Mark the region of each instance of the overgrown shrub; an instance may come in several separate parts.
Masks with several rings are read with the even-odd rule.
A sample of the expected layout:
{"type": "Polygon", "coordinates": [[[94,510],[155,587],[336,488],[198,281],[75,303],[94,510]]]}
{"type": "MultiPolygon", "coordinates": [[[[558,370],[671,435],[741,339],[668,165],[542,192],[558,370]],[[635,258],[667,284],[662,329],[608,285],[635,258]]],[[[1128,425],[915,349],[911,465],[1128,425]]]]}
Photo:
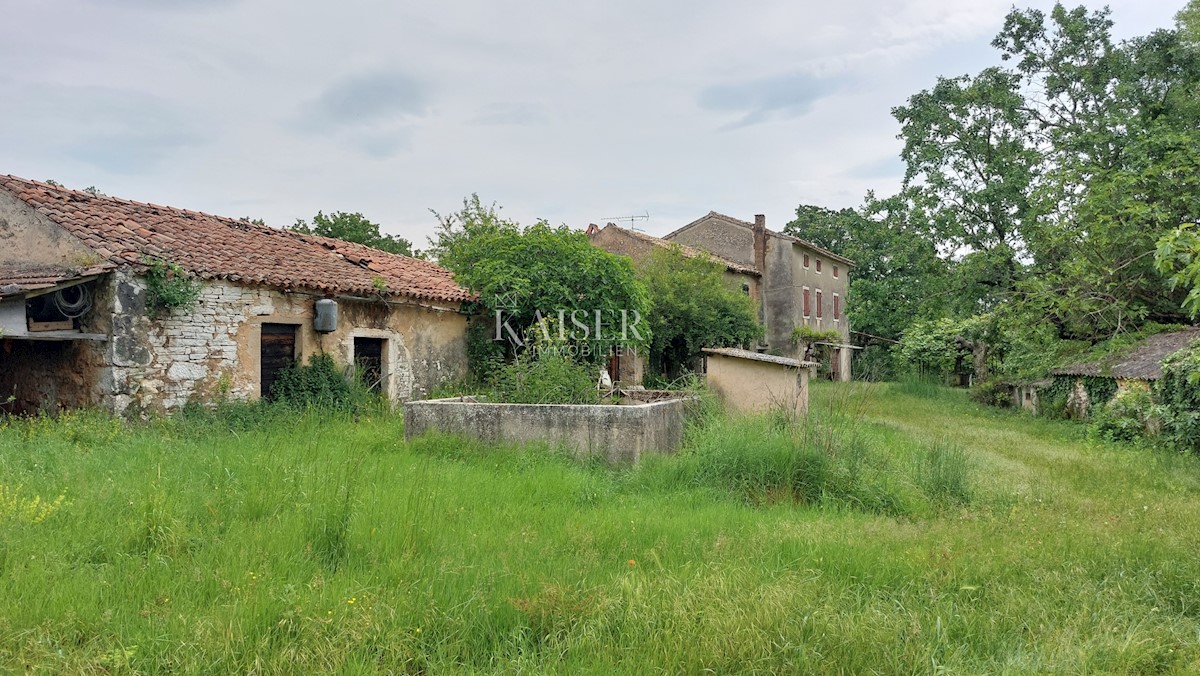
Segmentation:
{"type": "Polygon", "coordinates": [[[148,259],[145,279],[147,287],[146,304],[147,312],[153,317],[165,316],[177,310],[184,311],[191,308],[198,302],[202,288],[200,282],[192,277],[178,264],[156,259],[148,259]]]}
{"type": "Polygon", "coordinates": [[[356,380],[348,377],[339,369],[331,356],[327,354],[316,354],[311,357],[307,365],[294,364],[280,373],[269,394],[270,399],[276,402],[298,407],[316,406],[334,408],[349,408],[365,403],[370,395],[356,380]]]}
{"type": "Polygon", "coordinates": [[[1200,340],[1187,348],[1167,357],[1162,364],[1163,375],[1155,384],[1155,393],[1163,408],[1163,437],[1168,444],[1180,450],[1200,452],[1200,340]]]}
{"type": "Polygon", "coordinates": [[[600,398],[597,386],[598,372],[591,367],[577,364],[560,350],[552,348],[526,350],[512,362],[501,367],[494,376],[493,395],[496,400],[508,403],[533,404],[597,404],[600,398]]]}
{"type": "Polygon", "coordinates": [[[853,358],[853,375],[856,380],[862,380],[874,382],[890,381],[895,380],[896,376],[892,350],[886,345],[871,344],[867,346],[853,358]]]}
{"type": "Polygon", "coordinates": [[[1012,394],[1009,386],[997,379],[990,379],[975,382],[970,389],[970,397],[977,402],[986,405],[1005,408],[1012,405],[1012,394]]]}
{"type": "Polygon", "coordinates": [[[1134,389],[1121,392],[1106,405],[1096,409],[1089,432],[1097,437],[1108,441],[1121,442],[1134,442],[1150,436],[1156,436],[1161,429],[1164,416],[1164,408],[1155,403],[1150,391],[1146,389],[1134,389]]]}
{"type": "Polygon", "coordinates": [[[504,341],[496,341],[494,326],[489,317],[481,315],[471,318],[467,331],[466,348],[468,367],[471,379],[479,383],[487,383],[493,380],[505,364],[506,347],[504,341]]]}

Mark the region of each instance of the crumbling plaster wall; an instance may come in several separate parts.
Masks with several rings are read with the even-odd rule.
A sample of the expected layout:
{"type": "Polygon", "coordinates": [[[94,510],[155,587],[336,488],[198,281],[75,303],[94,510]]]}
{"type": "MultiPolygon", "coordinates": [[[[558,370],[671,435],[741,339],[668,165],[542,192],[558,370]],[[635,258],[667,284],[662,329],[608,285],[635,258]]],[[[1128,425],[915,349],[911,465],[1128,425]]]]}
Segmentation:
{"type": "Polygon", "coordinates": [[[0,265],[13,269],[49,267],[62,269],[95,265],[103,261],[100,257],[77,238],[4,189],[0,188],[0,265]]]}
{"type": "Polygon", "coordinates": [[[219,397],[246,400],[260,397],[261,329],[265,322],[297,325],[297,359],[304,362],[317,353],[330,353],[340,366],[351,364],[354,336],[380,337],[387,340],[387,392],[397,402],[424,395],[440,382],[460,378],[466,373],[465,338],[466,318],[451,307],[440,310],[419,306],[372,301],[339,300],[340,317],[337,332],[321,335],[312,328],[314,295],[288,292],[218,280],[204,282],[198,303],[190,309],[154,319],[146,316],[146,287],[144,279],[124,269],[115,275],[113,330],[110,341],[112,372],[111,407],[118,412],[165,411],[179,408],[190,401],[209,402],[219,397]]]}

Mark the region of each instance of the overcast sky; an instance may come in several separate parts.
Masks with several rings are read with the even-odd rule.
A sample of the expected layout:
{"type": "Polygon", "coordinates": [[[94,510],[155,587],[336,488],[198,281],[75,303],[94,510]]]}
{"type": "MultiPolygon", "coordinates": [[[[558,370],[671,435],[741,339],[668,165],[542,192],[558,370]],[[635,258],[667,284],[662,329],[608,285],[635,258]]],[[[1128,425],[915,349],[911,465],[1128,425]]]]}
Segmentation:
{"type": "MultiPolygon", "coordinates": [[[[1012,4],[1007,0],[681,1],[552,2],[329,0],[5,0],[0,43],[0,173],[98,188],[111,195],[239,217],[257,217],[282,227],[320,211],[358,211],[421,247],[435,226],[429,208],[450,213],[473,191],[524,223],[540,217],[578,227],[634,214],[650,216],[636,225],[660,235],[713,210],[748,219],[765,212],[769,227],[782,228],[801,202],[831,207],[858,206],[867,190],[894,192],[902,172],[891,108],[944,75],[972,73],[999,60],[989,44],[1012,4]]],[[[1119,38],[1169,26],[1183,1],[1117,0],[1110,3],[1119,38]]]]}

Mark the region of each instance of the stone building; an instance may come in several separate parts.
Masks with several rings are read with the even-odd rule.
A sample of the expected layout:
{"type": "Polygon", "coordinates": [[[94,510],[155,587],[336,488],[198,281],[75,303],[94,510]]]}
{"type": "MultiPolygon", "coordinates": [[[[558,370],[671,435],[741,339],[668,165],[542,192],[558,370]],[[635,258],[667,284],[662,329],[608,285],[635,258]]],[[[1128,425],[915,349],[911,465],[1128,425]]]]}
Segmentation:
{"type": "Polygon", "coordinates": [[[325,352],[344,368],[356,363],[372,385],[396,402],[422,396],[437,384],[466,374],[466,317],[460,310],[471,294],[453,282],[450,272],[434,264],[334,239],[301,234],[207,214],[108,197],[9,176],[0,176],[0,411],[24,412],[96,405],[122,414],[173,410],[191,401],[204,402],[220,397],[245,400],[267,395],[278,371],[290,364],[325,352]],[[173,267],[199,281],[199,297],[194,302],[162,312],[150,311],[155,291],[148,272],[173,267]],[[320,326],[316,320],[318,301],[322,301],[320,326]]]}
{"type": "Polygon", "coordinates": [[[704,255],[725,268],[725,279],[731,286],[741,289],[749,295],[757,297],[761,276],[753,266],[740,263],[701,249],[678,242],[673,242],[610,223],[602,228],[594,224],[589,225],[587,232],[593,244],[609,252],[630,257],[636,265],[646,262],[655,250],[677,247],[682,255],[689,258],[704,255]]]}
{"type": "Polygon", "coordinates": [[[841,339],[830,343],[830,374],[834,379],[849,380],[851,376],[851,358],[854,348],[850,340],[850,324],[846,314],[850,273],[853,261],[805,240],[767,229],[764,216],[758,215],[752,223],[715,212],[710,213],[667,235],[663,239],[697,248],[759,272],[759,283],[754,294],[760,305],[766,333],[766,350],[777,355],[803,358],[791,336],[798,327],[807,326],[815,330],[837,332],[841,339]]]}

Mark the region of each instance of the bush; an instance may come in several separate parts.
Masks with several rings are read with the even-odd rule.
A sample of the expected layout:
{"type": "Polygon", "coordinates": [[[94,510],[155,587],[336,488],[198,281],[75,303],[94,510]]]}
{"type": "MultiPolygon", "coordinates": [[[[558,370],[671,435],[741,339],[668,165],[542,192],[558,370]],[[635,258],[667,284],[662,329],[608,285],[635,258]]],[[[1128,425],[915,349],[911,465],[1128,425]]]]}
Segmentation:
{"type": "Polygon", "coordinates": [[[310,358],[308,365],[295,364],[280,373],[269,394],[273,401],[297,407],[315,406],[346,409],[364,404],[369,397],[368,391],[356,381],[345,376],[329,354],[317,354],[310,358]]]}
{"type": "Polygon", "coordinates": [[[583,366],[575,363],[560,350],[551,347],[544,349],[530,349],[520,355],[511,363],[500,368],[494,378],[493,397],[500,402],[525,404],[599,404],[599,392],[597,388],[598,371],[593,372],[593,367],[583,366]]]}
{"type": "Polygon", "coordinates": [[[996,379],[975,382],[970,389],[970,397],[976,402],[987,405],[1004,408],[1012,406],[1012,392],[1008,385],[996,379]]]}
{"type": "Polygon", "coordinates": [[[1191,346],[1168,357],[1163,362],[1163,376],[1155,385],[1155,394],[1162,405],[1163,422],[1162,431],[1167,443],[1180,450],[1200,452],[1200,342],[1195,342],[1191,346]]]}
{"type": "Polygon", "coordinates": [[[891,381],[896,377],[892,350],[886,345],[871,344],[867,346],[854,358],[853,369],[854,379],[875,382],[891,381]]]}
{"type": "Polygon", "coordinates": [[[1097,409],[1089,431],[1096,437],[1112,442],[1135,442],[1149,436],[1155,436],[1161,428],[1164,416],[1163,408],[1155,403],[1149,390],[1135,389],[1121,392],[1106,405],[1097,409]]]}

